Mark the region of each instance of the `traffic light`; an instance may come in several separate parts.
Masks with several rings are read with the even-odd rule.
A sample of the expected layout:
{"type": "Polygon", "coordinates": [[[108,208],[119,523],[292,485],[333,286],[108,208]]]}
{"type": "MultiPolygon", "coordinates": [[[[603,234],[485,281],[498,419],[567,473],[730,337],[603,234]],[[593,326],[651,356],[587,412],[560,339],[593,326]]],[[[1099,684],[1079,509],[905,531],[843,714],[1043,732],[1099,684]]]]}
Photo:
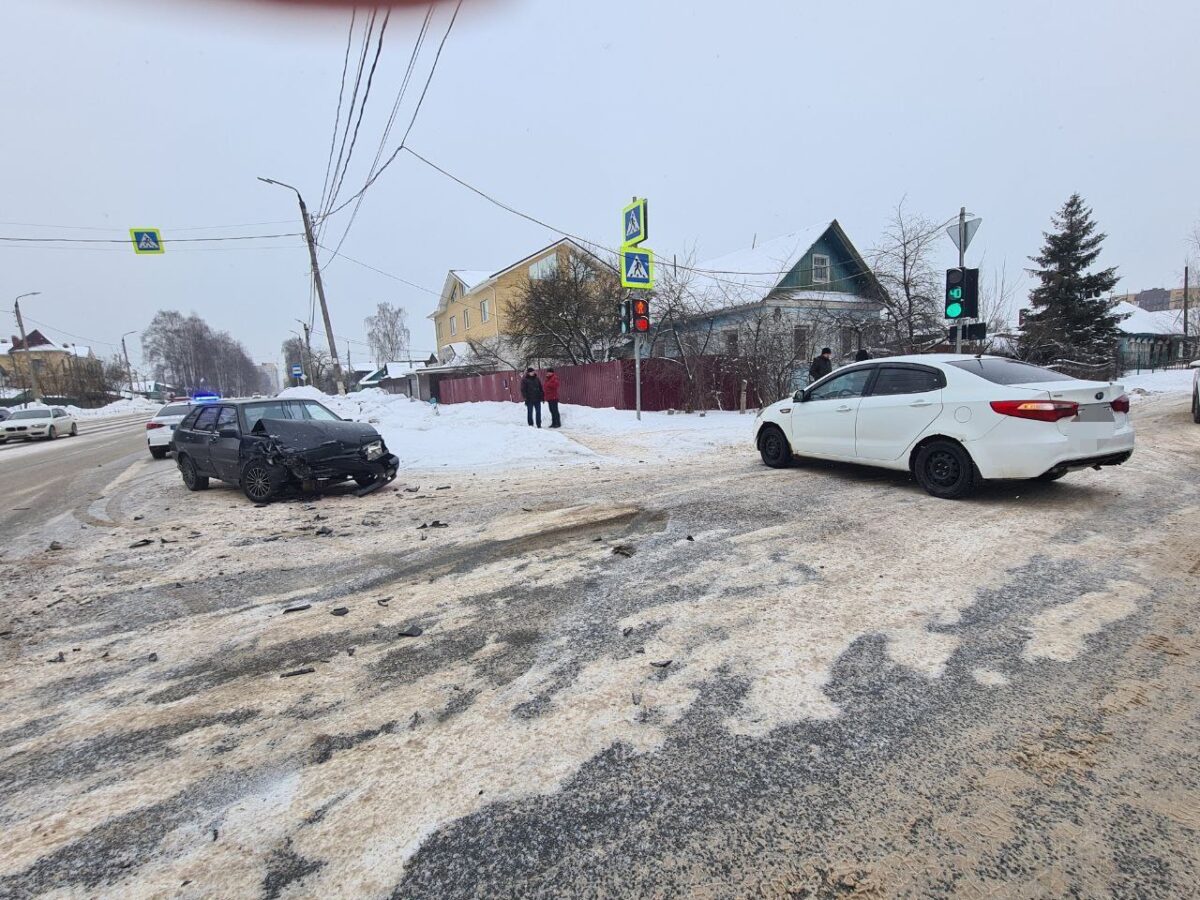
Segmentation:
{"type": "Polygon", "coordinates": [[[618,314],[620,326],[620,333],[624,335],[630,333],[631,329],[631,301],[626,300],[619,303],[618,308],[618,314]]]}
{"type": "Polygon", "coordinates": [[[978,269],[964,268],[953,268],[946,271],[945,318],[953,320],[978,317],[978,269]]]}
{"type": "Polygon", "coordinates": [[[642,299],[636,299],[631,301],[632,307],[632,330],[636,333],[646,333],[650,331],[650,309],[648,300],[642,299]]]}

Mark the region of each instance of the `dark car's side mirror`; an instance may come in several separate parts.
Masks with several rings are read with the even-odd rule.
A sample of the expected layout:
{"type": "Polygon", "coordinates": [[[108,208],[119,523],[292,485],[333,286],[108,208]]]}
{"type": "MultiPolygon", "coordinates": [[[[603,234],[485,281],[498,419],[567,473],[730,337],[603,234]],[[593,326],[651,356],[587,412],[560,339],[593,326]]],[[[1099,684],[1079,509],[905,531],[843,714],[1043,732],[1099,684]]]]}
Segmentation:
{"type": "Polygon", "coordinates": [[[237,428],[231,427],[223,427],[218,432],[218,436],[221,438],[236,438],[240,437],[240,433],[237,428]]]}

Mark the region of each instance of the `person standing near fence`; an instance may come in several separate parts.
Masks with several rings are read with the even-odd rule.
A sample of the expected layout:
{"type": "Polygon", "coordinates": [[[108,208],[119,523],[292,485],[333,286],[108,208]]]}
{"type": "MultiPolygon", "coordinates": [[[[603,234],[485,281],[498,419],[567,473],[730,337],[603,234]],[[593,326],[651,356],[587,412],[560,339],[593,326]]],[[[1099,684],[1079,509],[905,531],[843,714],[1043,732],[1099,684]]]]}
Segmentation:
{"type": "Polygon", "coordinates": [[[542,383],[537,376],[533,367],[528,367],[521,383],[521,394],[527,408],[527,422],[530,427],[534,426],[536,421],[536,427],[541,429],[541,404],[544,398],[544,391],[542,383]]]}
{"type": "Polygon", "coordinates": [[[548,368],[544,384],[544,394],[551,417],[549,428],[561,428],[561,421],[559,411],[559,393],[560,385],[558,376],[553,368],[548,368]]]}

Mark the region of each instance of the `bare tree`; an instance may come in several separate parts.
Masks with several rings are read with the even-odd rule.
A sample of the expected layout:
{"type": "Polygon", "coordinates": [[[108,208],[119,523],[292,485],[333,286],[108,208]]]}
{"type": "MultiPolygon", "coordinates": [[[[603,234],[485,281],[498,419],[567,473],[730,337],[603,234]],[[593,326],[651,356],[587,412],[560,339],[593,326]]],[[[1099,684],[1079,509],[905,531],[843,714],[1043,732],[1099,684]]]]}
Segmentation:
{"type": "Polygon", "coordinates": [[[382,301],[377,306],[375,314],[366,318],[364,322],[366,329],[368,342],[376,367],[381,367],[389,361],[399,361],[407,358],[410,345],[410,331],[407,325],[407,313],[405,309],[382,301]]]}
{"type": "Polygon", "coordinates": [[[881,298],[883,338],[896,353],[911,353],[927,349],[931,341],[940,340],[943,332],[941,300],[938,277],[932,263],[935,241],[942,231],[939,226],[923,216],[911,214],[906,210],[903,198],[897,205],[889,225],[873,252],[876,277],[885,292],[881,298]]]}
{"type": "Polygon", "coordinates": [[[780,307],[761,306],[741,317],[734,330],[724,332],[726,351],[737,371],[746,381],[763,406],[786,396],[795,390],[797,377],[803,374],[809,348],[797,339],[798,329],[804,330],[793,317],[784,315],[780,307]]]}
{"type": "Polygon", "coordinates": [[[510,351],[527,362],[556,362],[564,364],[580,364],[609,360],[620,341],[617,325],[619,303],[622,293],[616,271],[593,256],[568,252],[565,265],[559,265],[551,276],[529,280],[524,287],[519,300],[511,309],[508,316],[510,351]]]}
{"type": "Polygon", "coordinates": [[[243,345],[226,332],[213,331],[204,320],[194,314],[185,317],[177,311],[159,310],[142,333],[143,356],[153,368],[156,376],[183,388],[212,388],[231,396],[253,393],[262,387],[262,373],[249,357],[243,345]]]}

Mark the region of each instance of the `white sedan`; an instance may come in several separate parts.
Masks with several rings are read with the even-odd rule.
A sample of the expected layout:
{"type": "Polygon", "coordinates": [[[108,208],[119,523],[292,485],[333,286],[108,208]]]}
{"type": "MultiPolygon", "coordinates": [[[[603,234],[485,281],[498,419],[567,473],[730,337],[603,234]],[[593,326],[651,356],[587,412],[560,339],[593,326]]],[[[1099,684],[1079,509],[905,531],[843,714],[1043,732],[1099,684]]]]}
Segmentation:
{"type": "Polygon", "coordinates": [[[79,431],[75,418],[61,408],[41,407],[14,411],[0,426],[0,444],[9,440],[43,438],[52,440],[60,436],[75,436],[79,431]]]}
{"type": "Polygon", "coordinates": [[[1200,360],[1196,360],[1190,363],[1189,367],[1195,370],[1193,377],[1193,386],[1192,413],[1194,422],[1200,424],[1200,360]]]}
{"type": "Polygon", "coordinates": [[[762,409],[756,428],[756,446],[767,466],[785,467],[798,455],[910,471],[922,487],[935,496],[953,499],[969,495],[982,479],[1025,479],[1056,480],[1072,469],[1118,465],[1131,458],[1135,435],[1129,416],[1129,401],[1121,384],[1078,380],[1061,373],[1001,357],[936,354],[877,359],[841,368],[791,397],[762,409]]]}
{"type": "Polygon", "coordinates": [[[175,428],[193,407],[188,401],[171,402],[161,408],[150,421],[145,424],[148,449],[154,459],[164,459],[173,447],[172,443],[175,428]]]}

